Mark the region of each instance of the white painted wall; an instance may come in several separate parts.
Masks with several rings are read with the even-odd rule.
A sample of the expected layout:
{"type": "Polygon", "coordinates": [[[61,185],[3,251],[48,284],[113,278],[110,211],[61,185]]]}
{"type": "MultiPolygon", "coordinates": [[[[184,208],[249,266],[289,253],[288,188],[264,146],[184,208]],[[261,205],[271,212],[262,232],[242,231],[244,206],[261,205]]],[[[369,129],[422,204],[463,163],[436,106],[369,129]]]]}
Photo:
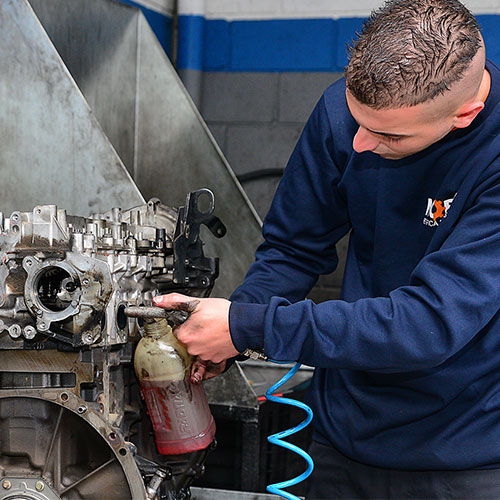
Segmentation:
{"type": "MultiPolygon", "coordinates": [[[[366,17],[373,9],[382,5],[384,0],[357,0],[353,1],[340,0],[179,0],[179,13],[189,15],[201,15],[211,19],[243,20],[254,19],[286,19],[319,18],[366,17]]],[[[500,13],[500,0],[464,0],[464,4],[476,14],[500,13]]],[[[173,0],[142,0],[141,3],[160,3],[164,4],[173,3],[173,0]]]]}

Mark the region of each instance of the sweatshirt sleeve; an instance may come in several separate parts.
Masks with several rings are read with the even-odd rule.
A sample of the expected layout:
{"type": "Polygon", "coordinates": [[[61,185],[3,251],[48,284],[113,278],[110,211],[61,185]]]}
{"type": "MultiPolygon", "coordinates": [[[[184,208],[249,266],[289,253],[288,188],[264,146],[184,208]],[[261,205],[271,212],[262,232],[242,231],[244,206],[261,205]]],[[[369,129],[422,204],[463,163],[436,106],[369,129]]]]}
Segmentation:
{"type": "Polygon", "coordinates": [[[233,304],[230,311],[230,330],[237,347],[263,347],[267,355],[276,360],[295,360],[314,366],[378,371],[387,373],[430,368],[439,365],[462,349],[495,320],[500,308],[500,173],[496,173],[475,190],[473,200],[460,217],[439,250],[427,254],[414,269],[409,284],[393,290],[387,297],[361,299],[351,303],[339,300],[315,304],[310,301],[291,302],[281,297],[274,297],[265,305],[233,304]]]}
{"type": "Polygon", "coordinates": [[[268,303],[274,294],[293,302],[303,299],[312,288],[320,274],[328,274],[334,270],[338,261],[334,244],[350,230],[346,205],[337,187],[341,175],[334,159],[335,153],[330,124],[323,96],[315,108],[305,127],[286,168],[263,227],[264,243],[257,249],[255,263],[250,267],[243,284],[229,297],[232,302],[259,303],[268,303]]]}

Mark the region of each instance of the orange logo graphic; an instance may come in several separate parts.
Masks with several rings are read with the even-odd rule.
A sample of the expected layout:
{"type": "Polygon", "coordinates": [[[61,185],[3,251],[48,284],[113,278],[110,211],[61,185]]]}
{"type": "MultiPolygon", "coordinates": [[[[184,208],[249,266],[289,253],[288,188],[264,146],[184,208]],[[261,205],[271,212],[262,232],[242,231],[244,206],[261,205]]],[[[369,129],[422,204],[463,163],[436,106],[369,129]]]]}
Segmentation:
{"type": "Polygon", "coordinates": [[[435,200],[433,205],[435,209],[435,211],[433,214],[433,219],[435,222],[438,218],[442,218],[445,216],[446,212],[445,206],[444,206],[442,201],[439,200],[435,200]]]}

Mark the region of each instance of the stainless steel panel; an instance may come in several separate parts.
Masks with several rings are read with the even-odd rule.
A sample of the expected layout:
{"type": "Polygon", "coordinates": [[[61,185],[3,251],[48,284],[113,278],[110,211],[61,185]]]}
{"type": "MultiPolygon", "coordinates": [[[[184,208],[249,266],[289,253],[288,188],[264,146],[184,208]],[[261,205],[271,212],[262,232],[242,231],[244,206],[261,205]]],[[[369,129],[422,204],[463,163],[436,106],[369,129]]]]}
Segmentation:
{"type": "Polygon", "coordinates": [[[3,0],[0,4],[0,104],[2,111],[0,122],[0,165],[2,176],[0,186],[1,210],[8,212],[14,209],[29,210],[39,204],[56,204],[69,210],[73,213],[85,215],[118,206],[128,207],[143,202],[143,198],[101,128],[95,117],[26,0],[3,0]]]}
{"type": "Polygon", "coordinates": [[[91,1],[59,0],[29,0],[37,16],[82,92],[103,129],[129,171],[133,174],[134,164],[134,148],[136,89],[137,28],[140,11],[111,1],[95,0],[91,1]]]}

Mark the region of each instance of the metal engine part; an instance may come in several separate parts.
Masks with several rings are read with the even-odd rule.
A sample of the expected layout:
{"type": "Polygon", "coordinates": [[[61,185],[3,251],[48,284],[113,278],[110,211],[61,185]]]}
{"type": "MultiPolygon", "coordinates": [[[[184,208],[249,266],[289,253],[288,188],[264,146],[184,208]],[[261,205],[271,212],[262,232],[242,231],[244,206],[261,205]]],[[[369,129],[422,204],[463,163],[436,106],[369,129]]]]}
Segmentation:
{"type": "Polygon", "coordinates": [[[182,456],[166,457],[157,453],[149,419],[142,401],[132,365],[134,347],[142,332],[142,319],[126,317],[125,308],[133,306],[151,306],[154,295],[174,291],[199,297],[208,295],[218,274],[218,259],[204,256],[202,242],[199,237],[200,226],[204,224],[218,237],[224,236],[225,226],[213,215],[214,197],[208,189],[189,193],[184,207],[170,208],[153,199],[146,204],[124,211],[118,208],[86,218],[71,215],[53,205],[36,206],[32,212],[14,212],[7,219],[0,212],[0,499],[47,500],[93,499],[188,500],[191,481],[203,472],[203,462],[208,450],[182,456]]]}

